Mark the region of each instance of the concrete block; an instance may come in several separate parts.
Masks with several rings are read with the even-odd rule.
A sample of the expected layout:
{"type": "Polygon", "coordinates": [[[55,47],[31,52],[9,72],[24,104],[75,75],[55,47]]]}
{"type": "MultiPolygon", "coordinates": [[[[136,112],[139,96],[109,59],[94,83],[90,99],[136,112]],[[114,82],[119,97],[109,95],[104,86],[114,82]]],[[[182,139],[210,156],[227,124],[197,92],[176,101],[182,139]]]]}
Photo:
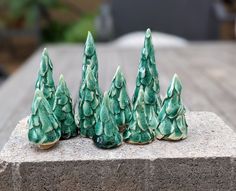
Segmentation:
{"type": "Polygon", "coordinates": [[[121,147],[111,150],[104,150],[96,148],[90,139],[78,137],[65,141],[61,141],[53,148],[49,150],[40,150],[27,141],[27,132],[26,119],[22,120],[16,127],[7,143],[4,147],[0,154],[0,190],[3,191],[44,191],[52,191],[57,190],[61,191],[80,190],[107,190],[111,191],[116,190],[126,191],[153,190],[236,190],[236,133],[219,118],[215,114],[207,112],[190,112],[186,115],[189,126],[189,135],[187,139],[179,142],[155,141],[148,145],[129,145],[124,143],[121,147]]]}

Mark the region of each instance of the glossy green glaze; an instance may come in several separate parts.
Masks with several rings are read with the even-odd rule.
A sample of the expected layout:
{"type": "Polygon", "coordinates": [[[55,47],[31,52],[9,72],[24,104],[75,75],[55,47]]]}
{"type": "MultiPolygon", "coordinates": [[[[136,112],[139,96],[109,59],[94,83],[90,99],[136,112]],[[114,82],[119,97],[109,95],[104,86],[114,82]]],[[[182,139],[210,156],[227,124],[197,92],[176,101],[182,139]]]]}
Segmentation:
{"type": "Polygon", "coordinates": [[[123,132],[128,125],[131,120],[132,116],[130,100],[126,89],[126,81],[124,76],[120,69],[120,67],[118,67],[115,75],[113,78],[111,86],[108,92],[108,94],[110,101],[110,107],[111,111],[115,118],[116,123],[119,128],[120,132],[123,132]]]}
{"type": "Polygon", "coordinates": [[[105,93],[102,103],[100,112],[98,117],[98,121],[95,127],[95,135],[93,138],[95,145],[98,147],[106,149],[117,147],[121,145],[123,140],[118,127],[116,124],[115,119],[113,115],[110,110],[110,102],[109,97],[107,93],[105,93]]]}
{"type": "Polygon", "coordinates": [[[156,136],[158,139],[171,140],[179,140],[183,139],[187,137],[187,125],[185,117],[185,108],[181,100],[181,94],[182,86],[179,77],[175,74],[173,78],[169,87],[168,88],[166,98],[164,99],[163,104],[161,110],[159,114],[159,120],[160,122],[157,129],[156,130],[156,136]]]}
{"type": "Polygon", "coordinates": [[[37,89],[35,93],[34,99],[32,105],[32,113],[28,121],[29,129],[28,133],[28,137],[29,141],[41,147],[45,146],[49,148],[48,145],[53,145],[60,139],[61,135],[61,129],[60,124],[57,119],[52,110],[51,107],[41,91],[37,89]]]}
{"type": "Polygon", "coordinates": [[[81,136],[91,138],[94,136],[95,132],[95,126],[98,119],[98,117],[100,109],[100,105],[102,100],[102,96],[96,79],[95,79],[93,70],[92,70],[89,65],[86,72],[86,76],[80,87],[79,93],[80,95],[78,106],[79,127],[81,136]]]}
{"type": "Polygon", "coordinates": [[[94,42],[94,40],[91,33],[89,32],[88,31],[87,39],[85,43],[83,59],[82,76],[82,82],[85,78],[86,76],[86,72],[89,65],[91,69],[92,69],[94,77],[98,82],[98,62],[97,57],[96,50],[94,42]]]}
{"type": "Polygon", "coordinates": [[[133,97],[133,105],[135,105],[139,94],[140,89],[142,86],[144,93],[144,104],[154,108],[158,116],[158,114],[161,106],[160,89],[158,75],[158,71],[156,66],[155,57],[154,46],[153,48],[151,33],[150,29],[147,29],[145,36],[144,45],[144,46],[142,50],[141,57],[138,70],[138,74],[136,80],[136,86],[133,97]]]}
{"type": "Polygon", "coordinates": [[[48,101],[51,106],[53,106],[54,101],[54,97],[55,91],[56,90],[53,78],[53,66],[48,54],[46,47],[43,51],[41,58],[40,69],[38,73],[38,76],[35,87],[38,89],[42,91],[45,97],[48,101]]]}
{"type": "Polygon", "coordinates": [[[126,142],[133,144],[146,144],[152,142],[155,138],[155,131],[158,124],[158,120],[156,116],[156,112],[154,108],[151,105],[145,104],[145,92],[143,91],[143,87],[141,86],[139,90],[139,92],[138,97],[136,102],[133,106],[133,116],[128,128],[126,130],[123,135],[126,142]]]}
{"type": "Polygon", "coordinates": [[[75,123],[74,116],[74,114],[72,106],[72,101],[69,90],[64,79],[63,75],[61,75],[59,81],[59,82],[55,95],[55,99],[53,107],[53,111],[61,125],[61,138],[63,139],[67,139],[78,135],[78,129],[75,123]]]}

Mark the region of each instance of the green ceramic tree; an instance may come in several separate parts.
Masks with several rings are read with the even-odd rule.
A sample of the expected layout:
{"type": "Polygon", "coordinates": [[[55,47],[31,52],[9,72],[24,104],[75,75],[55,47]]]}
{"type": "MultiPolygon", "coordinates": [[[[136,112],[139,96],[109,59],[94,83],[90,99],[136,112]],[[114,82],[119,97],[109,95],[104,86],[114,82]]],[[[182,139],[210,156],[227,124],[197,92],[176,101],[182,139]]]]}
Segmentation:
{"type": "Polygon", "coordinates": [[[120,67],[118,67],[115,75],[112,81],[111,87],[110,88],[108,94],[110,101],[110,105],[111,111],[115,118],[116,123],[119,128],[120,132],[123,132],[128,125],[132,117],[131,106],[129,97],[127,93],[126,86],[126,81],[124,76],[120,69],[120,67]]]}
{"type": "Polygon", "coordinates": [[[166,98],[164,99],[162,107],[159,116],[159,122],[160,122],[156,131],[156,135],[158,139],[171,140],[178,140],[185,139],[187,136],[187,125],[185,117],[185,108],[181,100],[181,94],[182,86],[179,77],[175,74],[173,78],[169,87],[168,88],[166,98]]]}
{"type": "Polygon", "coordinates": [[[117,147],[121,145],[122,143],[122,135],[120,134],[118,126],[117,126],[113,115],[110,111],[110,101],[107,93],[105,93],[104,96],[102,103],[100,112],[98,117],[98,121],[95,127],[95,135],[93,138],[95,145],[98,147],[106,149],[117,147]]]}
{"type": "Polygon", "coordinates": [[[95,79],[93,70],[92,70],[89,65],[86,72],[86,76],[80,87],[80,96],[78,106],[79,127],[81,136],[86,137],[92,138],[94,135],[95,127],[98,117],[100,109],[100,105],[102,100],[102,96],[96,79],[95,79]]]}
{"type": "Polygon", "coordinates": [[[29,129],[28,133],[28,137],[29,141],[39,146],[39,148],[43,149],[47,149],[55,145],[59,140],[61,136],[61,129],[60,124],[57,119],[52,110],[51,107],[41,91],[37,89],[35,93],[34,99],[32,105],[32,113],[28,121],[29,129]]]}
{"type": "Polygon", "coordinates": [[[59,82],[55,95],[55,99],[53,107],[53,111],[56,116],[58,120],[61,124],[61,138],[63,139],[67,139],[78,135],[78,129],[75,123],[73,110],[72,105],[72,101],[69,90],[64,79],[63,75],[61,75],[59,81],[59,82]]]}
{"type": "Polygon", "coordinates": [[[46,47],[43,51],[41,58],[40,69],[38,73],[38,77],[36,83],[36,89],[38,89],[42,91],[45,97],[48,101],[51,106],[53,106],[54,100],[54,96],[56,88],[55,87],[53,77],[53,66],[48,54],[46,47]]]}
{"type": "Polygon", "coordinates": [[[158,75],[158,73],[155,61],[155,55],[154,48],[152,42],[151,32],[148,28],[145,35],[144,46],[142,50],[141,57],[139,65],[138,74],[136,80],[136,86],[133,97],[133,105],[135,105],[141,87],[143,87],[144,95],[144,104],[154,108],[158,116],[158,114],[161,106],[160,89],[158,75]]]}
{"type": "Polygon", "coordinates": [[[156,112],[154,108],[149,106],[145,104],[145,91],[144,93],[143,88],[141,85],[139,92],[136,103],[133,107],[133,116],[131,121],[128,127],[125,131],[124,134],[124,138],[126,142],[133,144],[146,144],[152,142],[155,138],[155,131],[158,124],[158,120],[156,116],[156,112]]]}
{"type": "Polygon", "coordinates": [[[82,73],[82,82],[86,77],[86,72],[89,65],[91,69],[92,69],[94,77],[98,82],[98,63],[96,51],[95,44],[94,45],[94,40],[91,33],[89,32],[88,31],[87,39],[85,43],[84,52],[83,60],[82,73]]]}

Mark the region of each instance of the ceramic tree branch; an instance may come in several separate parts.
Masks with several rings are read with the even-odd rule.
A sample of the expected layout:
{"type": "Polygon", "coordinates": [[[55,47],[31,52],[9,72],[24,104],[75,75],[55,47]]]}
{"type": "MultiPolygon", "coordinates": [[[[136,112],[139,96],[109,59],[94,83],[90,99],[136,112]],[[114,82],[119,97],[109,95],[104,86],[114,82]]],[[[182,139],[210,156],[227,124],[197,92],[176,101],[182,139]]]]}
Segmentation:
{"type": "Polygon", "coordinates": [[[159,116],[159,123],[158,127],[156,131],[156,135],[157,139],[172,140],[178,140],[185,139],[187,136],[187,125],[185,117],[185,108],[182,102],[181,97],[182,86],[179,77],[175,74],[168,88],[166,97],[165,97],[159,116]]]}
{"type": "Polygon", "coordinates": [[[44,149],[48,149],[55,145],[59,140],[61,136],[61,129],[60,124],[53,112],[48,102],[41,91],[37,89],[35,93],[34,99],[32,105],[32,112],[28,122],[29,127],[28,136],[29,141],[39,146],[39,148],[44,149]]]}
{"type": "Polygon", "coordinates": [[[63,139],[67,139],[78,135],[78,129],[75,123],[74,116],[74,112],[72,106],[72,101],[69,90],[64,79],[63,75],[61,75],[59,81],[59,82],[55,95],[55,99],[53,107],[53,111],[58,120],[61,124],[61,138],[63,139]]]}
{"type": "Polygon", "coordinates": [[[48,101],[51,106],[52,106],[54,102],[54,98],[55,90],[56,90],[53,78],[53,65],[49,56],[46,47],[43,51],[41,58],[40,68],[38,73],[38,77],[36,83],[36,89],[38,89],[42,91],[45,97],[48,101]]]}

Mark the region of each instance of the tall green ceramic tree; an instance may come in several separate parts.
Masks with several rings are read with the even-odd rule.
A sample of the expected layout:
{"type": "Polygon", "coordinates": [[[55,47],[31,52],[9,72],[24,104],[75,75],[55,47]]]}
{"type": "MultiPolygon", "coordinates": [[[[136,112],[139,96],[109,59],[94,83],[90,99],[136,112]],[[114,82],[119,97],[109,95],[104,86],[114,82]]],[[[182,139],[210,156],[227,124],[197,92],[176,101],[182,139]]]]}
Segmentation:
{"type": "Polygon", "coordinates": [[[86,72],[89,65],[91,69],[92,69],[94,77],[98,82],[98,62],[97,57],[96,50],[94,42],[94,40],[91,33],[89,32],[88,31],[87,39],[85,43],[84,50],[83,60],[82,73],[82,82],[86,77],[86,72]]]}
{"type": "Polygon", "coordinates": [[[166,98],[164,99],[162,107],[159,116],[159,124],[157,129],[156,130],[156,136],[158,139],[171,140],[178,140],[185,139],[187,136],[187,128],[188,126],[186,122],[185,115],[185,108],[182,102],[181,97],[182,86],[179,77],[175,74],[168,88],[166,98]]]}
{"type": "Polygon", "coordinates": [[[126,89],[126,81],[124,76],[120,69],[120,67],[118,67],[115,75],[112,81],[112,83],[110,88],[108,92],[108,94],[110,101],[110,105],[111,111],[115,118],[116,123],[119,128],[120,132],[123,132],[128,125],[131,120],[132,116],[130,100],[126,89]]]}
{"type": "Polygon", "coordinates": [[[158,120],[156,116],[156,112],[154,108],[149,106],[145,104],[145,93],[142,86],[141,85],[139,92],[136,103],[133,106],[133,116],[131,121],[128,127],[125,131],[123,135],[126,142],[133,144],[146,144],[152,142],[155,138],[155,131],[158,124],[158,120]]]}
{"type": "Polygon", "coordinates": [[[54,97],[55,91],[56,90],[53,78],[53,66],[48,54],[46,47],[43,51],[41,58],[40,68],[38,74],[38,76],[35,87],[43,92],[43,93],[45,97],[48,101],[51,106],[53,106],[54,101],[54,97]]]}
{"type": "Polygon", "coordinates": [[[61,129],[60,124],[57,119],[52,110],[51,107],[41,91],[37,89],[35,93],[34,99],[32,105],[32,112],[30,117],[28,121],[29,128],[28,133],[28,137],[29,141],[39,146],[39,148],[43,149],[47,149],[55,145],[59,140],[61,136],[61,129]]]}
{"type": "Polygon", "coordinates": [[[64,79],[63,75],[61,75],[59,81],[59,82],[55,95],[55,99],[53,107],[53,111],[57,118],[61,124],[61,138],[63,139],[67,139],[78,135],[78,129],[75,123],[74,116],[74,114],[72,106],[72,101],[69,90],[64,79]]]}
{"type": "Polygon", "coordinates": [[[161,106],[160,89],[158,75],[158,73],[155,60],[155,53],[154,48],[152,42],[151,32],[148,28],[145,35],[144,46],[142,50],[141,57],[138,70],[138,74],[136,80],[136,86],[133,97],[133,105],[135,105],[139,94],[140,89],[142,86],[144,93],[144,104],[154,108],[158,116],[158,114],[161,106]]]}
{"type": "Polygon", "coordinates": [[[106,149],[117,147],[121,145],[122,143],[122,135],[120,134],[118,126],[117,126],[113,115],[110,111],[109,107],[110,107],[109,97],[107,93],[105,93],[102,103],[100,112],[98,117],[98,121],[95,127],[95,135],[93,138],[95,145],[98,147],[106,149]]]}
{"type": "Polygon", "coordinates": [[[80,96],[78,106],[79,127],[81,136],[90,138],[94,137],[96,121],[97,122],[100,109],[100,105],[102,100],[102,96],[96,79],[95,79],[93,70],[92,70],[89,65],[86,72],[86,76],[80,87],[80,96]]]}

